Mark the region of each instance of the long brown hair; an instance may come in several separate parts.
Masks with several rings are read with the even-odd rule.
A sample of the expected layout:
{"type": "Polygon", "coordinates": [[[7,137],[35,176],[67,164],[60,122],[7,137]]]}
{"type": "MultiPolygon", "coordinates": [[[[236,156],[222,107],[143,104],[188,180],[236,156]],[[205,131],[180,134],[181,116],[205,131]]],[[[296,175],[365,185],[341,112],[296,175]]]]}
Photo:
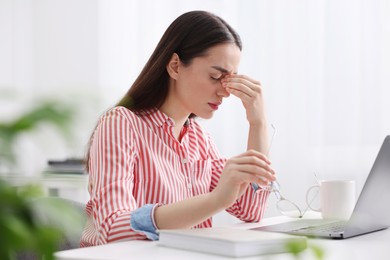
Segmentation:
{"type": "MultiPolygon", "coordinates": [[[[224,43],[234,43],[242,50],[241,39],[235,30],[226,22],[221,18],[209,12],[203,11],[191,11],[183,14],[174,20],[165,32],[151,56],[138,76],[124,97],[120,100],[116,106],[123,106],[134,112],[138,112],[161,107],[168,95],[169,77],[166,67],[174,52],[180,57],[180,61],[186,65],[190,65],[192,60],[197,57],[205,55],[207,50],[216,45],[224,43]]],[[[89,151],[92,140],[91,136],[86,157],[85,164],[87,171],[89,170],[89,151]]]]}

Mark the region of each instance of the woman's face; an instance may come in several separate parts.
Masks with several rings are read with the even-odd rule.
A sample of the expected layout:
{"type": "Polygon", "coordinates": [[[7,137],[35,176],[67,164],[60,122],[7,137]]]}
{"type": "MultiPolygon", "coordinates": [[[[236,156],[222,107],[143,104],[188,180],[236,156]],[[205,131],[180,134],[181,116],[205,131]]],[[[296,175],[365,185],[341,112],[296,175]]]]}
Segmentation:
{"type": "Polygon", "coordinates": [[[194,58],[188,66],[180,62],[176,81],[173,91],[171,92],[181,109],[188,114],[193,113],[202,118],[211,118],[213,114],[218,108],[224,98],[229,96],[229,93],[222,87],[221,80],[226,74],[236,74],[240,59],[241,51],[235,44],[228,43],[215,46],[209,49],[205,56],[194,58]]]}

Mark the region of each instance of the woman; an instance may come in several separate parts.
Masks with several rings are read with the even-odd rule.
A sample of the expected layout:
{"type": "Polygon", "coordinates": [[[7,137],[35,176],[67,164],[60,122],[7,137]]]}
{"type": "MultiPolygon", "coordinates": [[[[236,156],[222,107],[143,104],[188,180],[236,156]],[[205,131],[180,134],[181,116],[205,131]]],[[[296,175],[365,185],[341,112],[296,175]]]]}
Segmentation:
{"type": "Polygon", "coordinates": [[[267,140],[266,120],[260,83],[246,76],[237,74],[242,45],[238,35],[223,19],[204,11],[193,11],[181,15],[169,26],[146,65],[123,99],[101,117],[90,141],[89,151],[86,159],[89,176],[89,190],[91,198],[86,208],[89,219],[81,241],[81,246],[89,246],[130,239],[158,239],[158,230],[176,228],[203,228],[212,226],[211,216],[225,209],[243,221],[259,221],[264,212],[269,192],[262,190],[254,191],[249,184],[267,185],[276,178],[266,156],[267,140]],[[205,133],[194,118],[211,118],[222,102],[230,94],[240,98],[246,111],[246,116],[249,123],[248,151],[228,160],[221,157],[211,138],[205,133]]]}

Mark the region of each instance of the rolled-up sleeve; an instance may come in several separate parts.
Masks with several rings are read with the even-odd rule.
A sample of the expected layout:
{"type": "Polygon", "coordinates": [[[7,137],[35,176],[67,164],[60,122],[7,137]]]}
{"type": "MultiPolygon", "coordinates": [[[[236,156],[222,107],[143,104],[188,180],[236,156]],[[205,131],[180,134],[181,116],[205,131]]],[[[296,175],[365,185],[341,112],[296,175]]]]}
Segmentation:
{"type": "Polygon", "coordinates": [[[154,212],[157,207],[161,205],[158,204],[147,204],[143,206],[132,212],[131,217],[131,227],[135,230],[140,231],[144,233],[148,239],[153,240],[158,240],[159,236],[158,232],[157,227],[154,220],[154,212]]]}

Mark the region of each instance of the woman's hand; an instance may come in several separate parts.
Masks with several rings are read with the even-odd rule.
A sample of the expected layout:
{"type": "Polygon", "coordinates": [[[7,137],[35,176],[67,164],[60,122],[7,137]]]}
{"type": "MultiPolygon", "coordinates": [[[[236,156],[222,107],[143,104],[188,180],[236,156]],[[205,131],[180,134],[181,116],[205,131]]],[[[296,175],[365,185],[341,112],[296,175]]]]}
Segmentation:
{"type": "Polygon", "coordinates": [[[226,90],[227,92],[232,94],[237,97],[241,100],[245,109],[248,122],[252,125],[256,125],[260,124],[265,123],[265,115],[263,97],[262,91],[262,87],[259,81],[252,79],[245,75],[229,74],[224,77],[221,81],[222,85],[226,90]]]}
{"type": "Polygon", "coordinates": [[[268,186],[270,182],[275,180],[274,171],[270,166],[270,162],[264,154],[254,150],[251,150],[232,158],[227,161],[217,186],[212,193],[218,203],[221,203],[224,208],[231,206],[245,191],[252,182],[264,186],[268,186]]]}

